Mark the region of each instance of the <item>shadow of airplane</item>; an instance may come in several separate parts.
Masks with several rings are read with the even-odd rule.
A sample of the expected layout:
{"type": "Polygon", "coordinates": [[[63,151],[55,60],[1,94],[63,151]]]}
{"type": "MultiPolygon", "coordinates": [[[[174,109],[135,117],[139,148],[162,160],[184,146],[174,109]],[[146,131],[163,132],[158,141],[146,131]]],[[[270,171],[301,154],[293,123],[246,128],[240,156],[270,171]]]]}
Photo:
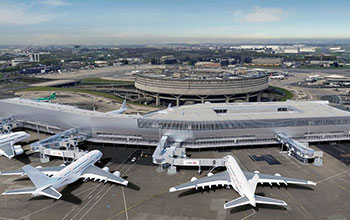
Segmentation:
{"type": "Polygon", "coordinates": [[[105,167],[112,159],[113,158],[107,157],[105,158],[101,158],[100,161],[97,162],[96,165],[101,168],[105,167]]]}
{"type": "Polygon", "coordinates": [[[73,194],[72,192],[80,187],[83,182],[84,181],[77,181],[68,185],[62,190],[59,192],[63,195],[62,196],[59,200],[54,200],[51,198],[43,196],[34,197],[30,199],[29,200],[29,201],[34,200],[53,200],[53,202],[60,201],[64,201],[78,205],[82,203],[82,200],[73,194]]]}
{"type": "Polygon", "coordinates": [[[31,159],[29,157],[33,155],[35,153],[33,152],[29,152],[29,150],[25,150],[23,154],[17,155],[14,157],[14,159],[19,161],[26,165],[26,164],[30,164],[31,163],[31,159]]]}
{"type": "MultiPolygon", "coordinates": [[[[135,184],[134,184],[131,182],[129,182],[127,186],[124,187],[130,189],[137,191],[140,191],[140,187],[135,184]]],[[[123,176],[122,178],[126,179],[127,181],[128,177],[129,176],[123,176]]]]}
{"type": "Polygon", "coordinates": [[[227,188],[220,186],[213,186],[211,189],[207,187],[205,189],[201,188],[195,189],[185,190],[187,191],[182,192],[177,196],[179,197],[183,197],[191,195],[198,193],[202,193],[202,194],[206,192],[208,193],[212,191],[215,192],[217,190],[222,190],[227,188]]]}

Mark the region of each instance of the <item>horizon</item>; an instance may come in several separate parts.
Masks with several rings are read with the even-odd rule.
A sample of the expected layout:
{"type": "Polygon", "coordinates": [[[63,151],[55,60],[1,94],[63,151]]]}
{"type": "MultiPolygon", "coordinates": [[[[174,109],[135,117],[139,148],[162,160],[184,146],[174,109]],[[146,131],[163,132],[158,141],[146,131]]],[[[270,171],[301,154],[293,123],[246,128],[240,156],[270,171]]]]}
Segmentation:
{"type": "Polygon", "coordinates": [[[288,40],[295,41],[350,40],[349,14],[347,10],[350,6],[350,2],[343,0],[337,0],[330,2],[325,0],[317,1],[307,1],[297,0],[290,3],[271,0],[264,1],[252,0],[241,2],[222,0],[216,2],[193,0],[164,1],[156,0],[151,4],[145,0],[135,0],[126,2],[102,0],[98,2],[89,0],[85,1],[51,0],[0,0],[0,27],[2,31],[0,38],[0,45],[67,45],[71,44],[92,45],[134,45],[184,43],[239,43],[259,41],[277,41],[288,40]]]}

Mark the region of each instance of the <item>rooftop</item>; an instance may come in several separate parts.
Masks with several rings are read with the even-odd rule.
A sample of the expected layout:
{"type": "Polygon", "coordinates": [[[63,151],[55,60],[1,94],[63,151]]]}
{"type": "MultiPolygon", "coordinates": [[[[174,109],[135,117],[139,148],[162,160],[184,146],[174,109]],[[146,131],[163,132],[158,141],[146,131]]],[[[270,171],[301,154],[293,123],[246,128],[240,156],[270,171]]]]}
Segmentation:
{"type": "Polygon", "coordinates": [[[328,105],[328,101],[289,101],[285,102],[266,102],[244,103],[210,103],[191,105],[168,109],[148,114],[145,118],[155,119],[170,120],[212,121],[225,120],[243,120],[266,119],[276,119],[299,118],[335,117],[342,117],[346,116],[350,117],[350,112],[343,111],[328,105]]]}

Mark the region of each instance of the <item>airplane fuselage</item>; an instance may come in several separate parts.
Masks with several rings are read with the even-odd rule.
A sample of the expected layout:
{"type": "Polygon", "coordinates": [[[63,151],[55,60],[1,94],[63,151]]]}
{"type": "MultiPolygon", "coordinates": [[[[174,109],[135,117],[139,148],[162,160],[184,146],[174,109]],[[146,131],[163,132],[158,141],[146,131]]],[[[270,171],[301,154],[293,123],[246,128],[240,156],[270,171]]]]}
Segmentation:
{"type": "Polygon", "coordinates": [[[53,182],[52,186],[56,189],[60,188],[76,181],[80,178],[82,174],[89,166],[93,165],[98,161],[99,161],[102,156],[102,152],[95,150],[93,150],[69,165],[57,173],[52,176],[56,181],[53,182]]]}
{"type": "Polygon", "coordinates": [[[239,196],[246,196],[254,207],[255,205],[255,200],[254,196],[255,192],[251,189],[250,185],[246,177],[235,159],[231,156],[226,156],[225,159],[225,165],[227,169],[227,171],[230,177],[232,187],[241,195],[239,196]]]}
{"type": "Polygon", "coordinates": [[[30,135],[25,132],[12,132],[14,133],[0,135],[0,145],[4,144],[11,143],[13,144],[24,140],[28,138],[29,136],[30,135]]]}

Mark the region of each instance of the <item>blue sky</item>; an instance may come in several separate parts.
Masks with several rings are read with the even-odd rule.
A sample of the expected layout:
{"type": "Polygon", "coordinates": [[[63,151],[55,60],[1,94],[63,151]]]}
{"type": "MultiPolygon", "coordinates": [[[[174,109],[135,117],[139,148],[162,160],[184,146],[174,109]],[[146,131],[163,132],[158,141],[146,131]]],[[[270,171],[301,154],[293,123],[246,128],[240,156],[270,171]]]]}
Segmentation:
{"type": "Polygon", "coordinates": [[[0,0],[0,44],[106,44],[192,42],[208,42],[233,41],[237,39],[264,39],[287,38],[350,38],[350,0],[335,0],[331,1],[319,0],[246,0],[242,1],[226,0],[122,0],[78,0],[74,1],[64,0],[0,0]]]}

